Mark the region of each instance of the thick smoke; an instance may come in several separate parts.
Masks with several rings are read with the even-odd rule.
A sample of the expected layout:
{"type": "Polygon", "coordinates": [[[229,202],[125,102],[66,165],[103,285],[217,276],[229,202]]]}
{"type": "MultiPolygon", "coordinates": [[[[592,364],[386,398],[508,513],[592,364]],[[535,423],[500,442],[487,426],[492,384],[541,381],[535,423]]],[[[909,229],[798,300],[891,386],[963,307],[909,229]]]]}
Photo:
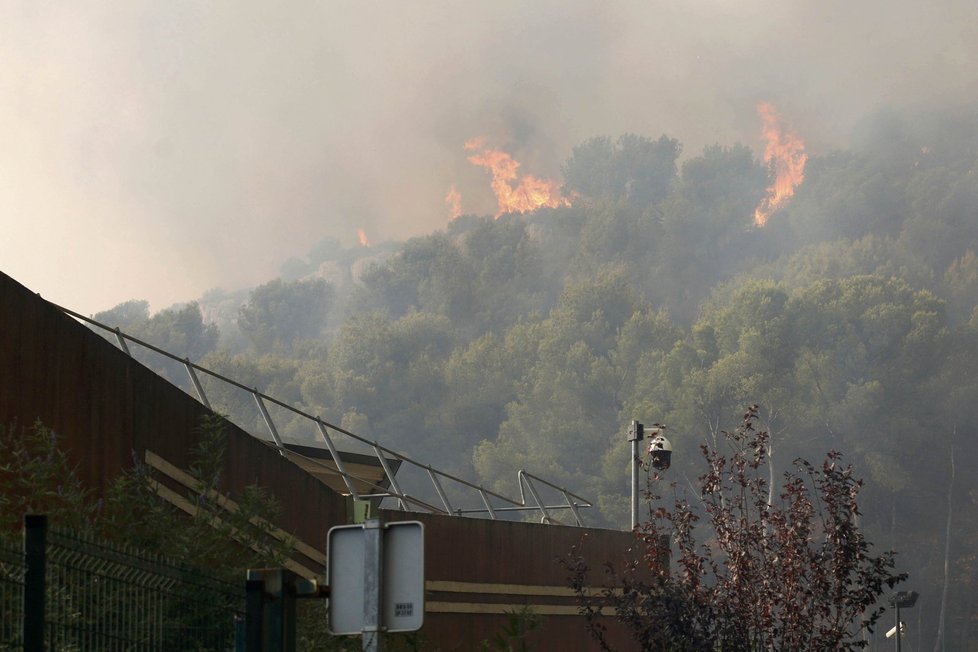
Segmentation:
{"type": "Polygon", "coordinates": [[[965,0],[930,3],[822,0],[786,3],[724,0],[660,3],[527,2],[291,3],[286,7],[253,3],[131,2],[39,3],[13,1],[0,6],[0,205],[5,227],[0,244],[1,269],[53,300],[90,313],[130,298],[149,298],[154,310],[198,296],[208,287],[254,285],[275,276],[282,261],[329,235],[354,244],[360,226],[373,243],[441,229],[449,218],[443,197],[455,183],[467,212],[492,213],[495,205],[484,172],[466,163],[462,142],[481,134],[539,176],[555,179],[571,148],[590,136],[631,132],[678,137],[691,155],[712,143],[746,142],[760,152],[757,102],[772,101],[802,135],[813,155],[847,145],[853,124],[883,108],[899,110],[959,103],[978,95],[978,4],[965,0]]]}

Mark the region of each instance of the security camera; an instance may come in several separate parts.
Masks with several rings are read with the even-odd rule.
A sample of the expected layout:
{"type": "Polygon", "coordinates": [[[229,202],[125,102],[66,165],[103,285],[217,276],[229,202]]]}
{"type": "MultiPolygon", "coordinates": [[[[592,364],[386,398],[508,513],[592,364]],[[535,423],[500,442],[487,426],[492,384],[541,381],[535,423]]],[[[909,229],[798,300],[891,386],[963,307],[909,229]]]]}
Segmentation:
{"type": "Polygon", "coordinates": [[[651,463],[652,467],[658,470],[664,470],[668,469],[671,463],[671,459],[673,448],[671,442],[660,432],[650,440],[648,452],[651,458],[651,463]]]}
{"type": "MultiPolygon", "coordinates": [[[[890,630],[886,632],[886,638],[891,638],[895,635],[897,630],[897,626],[893,626],[890,630]]],[[[906,634],[906,624],[901,621],[899,625],[901,637],[906,634]]]]}

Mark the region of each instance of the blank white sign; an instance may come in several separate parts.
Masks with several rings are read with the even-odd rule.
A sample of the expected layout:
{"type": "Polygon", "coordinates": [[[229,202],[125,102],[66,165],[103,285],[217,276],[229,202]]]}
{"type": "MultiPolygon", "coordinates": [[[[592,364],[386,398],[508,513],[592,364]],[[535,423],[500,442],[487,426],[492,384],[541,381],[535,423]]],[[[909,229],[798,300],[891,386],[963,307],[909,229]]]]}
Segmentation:
{"type": "MultiPolygon", "coordinates": [[[[384,523],[383,546],[383,579],[381,616],[383,631],[392,632],[416,631],[422,626],[424,611],[424,536],[422,523],[414,521],[384,523]]],[[[328,628],[331,633],[340,635],[360,634],[363,628],[364,594],[364,528],[360,525],[334,527],[329,530],[327,544],[327,579],[330,591],[328,628]]]]}

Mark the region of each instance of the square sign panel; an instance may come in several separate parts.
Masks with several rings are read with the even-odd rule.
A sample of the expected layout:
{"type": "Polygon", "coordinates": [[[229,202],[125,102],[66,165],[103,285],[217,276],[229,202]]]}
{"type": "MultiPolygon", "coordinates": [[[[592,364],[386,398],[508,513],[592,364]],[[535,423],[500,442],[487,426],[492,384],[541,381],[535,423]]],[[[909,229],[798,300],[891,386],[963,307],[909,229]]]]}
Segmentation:
{"type": "Polygon", "coordinates": [[[423,527],[420,522],[393,522],[386,525],[383,547],[384,559],[382,602],[382,622],[388,632],[399,632],[416,631],[422,626],[424,611],[424,546],[423,527]]]}
{"type": "MultiPolygon", "coordinates": [[[[382,563],[383,582],[380,611],[382,628],[389,632],[415,631],[422,626],[424,611],[424,539],[422,523],[414,521],[385,523],[383,527],[382,559],[372,563],[382,563]]],[[[365,568],[366,562],[364,528],[360,525],[331,527],[328,534],[327,549],[328,562],[327,577],[330,591],[328,628],[331,633],[340,635],[360,634],[363,629],[365,568]]]]}
{"type": "Polygon", "coordinates": [[[342,635],[361,633],[363,625],[364,597],[364,533],[361,525],[333,527],[329,530],[327,545],[327,581],[330,593],[328,615],[328,628],[331,633],[342,635]]]}

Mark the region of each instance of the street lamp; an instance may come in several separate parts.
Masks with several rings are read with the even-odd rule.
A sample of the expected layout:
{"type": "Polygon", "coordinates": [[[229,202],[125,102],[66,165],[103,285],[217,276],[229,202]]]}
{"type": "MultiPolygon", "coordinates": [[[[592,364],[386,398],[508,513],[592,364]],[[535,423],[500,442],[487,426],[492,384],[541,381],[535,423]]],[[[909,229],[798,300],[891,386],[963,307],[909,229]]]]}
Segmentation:
{"type": "MultiPolygon", "coordinates": [[[[642,463],[640,452],[640,443],[644,437],[644,427],[642,423],[632,419],[628,432],[628,439],[631,443],[632,466],[631,471],[631,529],[635,530],[639,523],[639,480],[642,463]]],[[[666,427],[655,423],[649,434],[654,434],[650,441],[648,452],[652,467],[658,470],[668,469],[671,463],[672,445],[662,433],[666,427]]]]}
{"type": "Polygon", "coordinates": [[[919,594],[915,591],[900,591],[891,596],[890,602],[895,608],[896,625],[895,628],[896,651],[901,652],[901,641],[903,630],[900,619],[900,608],[912,608],[917,600],[919,594]]]}

